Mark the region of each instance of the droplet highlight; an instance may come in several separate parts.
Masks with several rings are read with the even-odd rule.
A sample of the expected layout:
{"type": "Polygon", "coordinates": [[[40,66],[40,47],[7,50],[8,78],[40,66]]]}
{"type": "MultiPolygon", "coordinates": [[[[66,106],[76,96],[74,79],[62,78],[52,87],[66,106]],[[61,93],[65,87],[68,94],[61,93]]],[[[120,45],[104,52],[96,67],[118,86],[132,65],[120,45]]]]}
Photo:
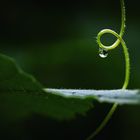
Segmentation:
{"type": "Polygon", "coordinates": [[[108,51],[102,48],[99,48],[99,56],[102,58],[106,58],[108,55],[108,51]]]}

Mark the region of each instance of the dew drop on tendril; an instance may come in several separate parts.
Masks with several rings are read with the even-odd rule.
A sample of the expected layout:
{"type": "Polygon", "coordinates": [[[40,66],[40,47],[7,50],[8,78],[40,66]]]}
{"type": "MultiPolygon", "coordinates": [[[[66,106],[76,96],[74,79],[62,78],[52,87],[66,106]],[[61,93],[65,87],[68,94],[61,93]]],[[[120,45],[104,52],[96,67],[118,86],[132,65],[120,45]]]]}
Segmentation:
{"type": "Polygon", "coordinates": [[[108,51],[104,49],[100,48],[99,49],[99,56],[102,58],[106,58],[108,55],[108,51]]]}

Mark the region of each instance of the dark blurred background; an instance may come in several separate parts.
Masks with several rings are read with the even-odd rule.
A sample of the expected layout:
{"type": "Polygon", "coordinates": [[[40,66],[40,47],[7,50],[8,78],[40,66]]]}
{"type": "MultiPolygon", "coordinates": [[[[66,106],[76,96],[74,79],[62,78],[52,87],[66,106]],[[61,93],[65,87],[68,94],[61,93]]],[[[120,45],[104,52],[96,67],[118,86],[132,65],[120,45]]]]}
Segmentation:
{"type": "MultiPolygon", "coordinates": [[[[33,75],[47,88],[70,88],[93,89],[112,89],[121,88],[124,78],[124,58],[121,47],[119,47],[115,50],[111,51],[106,59],[103,59],[98,56],[98,46],[96,43],[96,34],[102,29],[109,28],[119,32],[120,28],[120,20],[121,16],[119,0],[111,1],[113,0],[101,1],[97,0],[61,1],[47,0],[49,1],[25,0],[6,0],[0,2],[0,47],[1,53],[11,56],[16,59],[17,63],[21,66],[23,70],[33,75]]],[[[103,118],[111,106],[104,104],[97,104],[94,110],[89,111],[86,116],[78,116],[73,120],[69,121],[59,122],[38,114],[34,114],[30,117],[20,122],[15,122],[7,126],[5,125],[1,125],[1,136],[5,139],[18,139],[26,140],[47,139],[51,140],[58,139],[71,139],[84,140],[95,128],[103,118]]],[[[129,140],[140,139],[140,106],[120,106],[112,119],[104,130],[99,135],[96,139],[112,139],[129,140]]],[[[140,88],[140,61],[139,63],[140,57],[140,44],[139,40],[140,32],[140,18],[139,1],[126,0],[127,21],[126,22],[127,26],[124,38],[128,46],[131,60],[131,76],[129,88],[140,88]]],[[[116,39],[111,35],[107,35],[103,37],[103,42],[106,44],[112,44],[116,39]]]]}

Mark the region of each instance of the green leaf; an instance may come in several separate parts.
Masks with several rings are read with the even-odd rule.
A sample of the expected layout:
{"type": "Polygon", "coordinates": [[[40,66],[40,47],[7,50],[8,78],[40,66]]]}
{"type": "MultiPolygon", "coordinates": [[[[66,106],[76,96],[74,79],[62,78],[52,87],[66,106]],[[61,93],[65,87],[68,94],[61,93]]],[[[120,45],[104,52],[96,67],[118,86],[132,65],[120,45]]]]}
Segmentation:
{"type": "Polygon", "coordinates": [[[22,71],[11,58],[1,54],[0,57],[0,113],[0,117],[11,119],[15,119],[27,116],[33,114],[31,113],[36,113],[52,117],[58,119],[67,119],[75,117],[76,114],[83,114],[93,106],[92,104],[92,100],[90,99],[85,100],[73,98],[65,98],[61,96],[53,94],[48,93],[43,90],[43,86],[38,82],[35,79],[35,78],[28,74],[22,71]]]}
{"type": "Polygon", "coordinates": [[[45,89],[35,78],[28,74],[22,71],[16,64],[13,59],[7,56],[1,54],[0,57],[0,115],[1,118],[9,119],[13,120],[14,119],[18,119],[26,117],[35,113],[41,114],[47,116],[61,120],[64,119],[68,119],[72,118],[76,116],[76,114],[80,114],[85,115],[87,111],[93,107],[93,101],[105,102],[109,103],[128,104],[140,104],[140,91],[138,90],[98,90],[100,91],[94,90],[76,90],[68,89],[70,90],[58,89],[45,89]]]}

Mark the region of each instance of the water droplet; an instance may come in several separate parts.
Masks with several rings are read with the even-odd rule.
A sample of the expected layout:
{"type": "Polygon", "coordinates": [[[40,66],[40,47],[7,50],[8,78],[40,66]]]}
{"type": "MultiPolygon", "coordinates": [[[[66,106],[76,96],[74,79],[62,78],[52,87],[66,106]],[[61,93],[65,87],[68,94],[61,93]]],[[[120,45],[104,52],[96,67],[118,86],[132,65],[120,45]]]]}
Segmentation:
{"type": "Polygon", "coordinates": [[[108,55],[108,51],[104,49],[100,48],[99,49],[99,56],[102,58],[106,58],[108,55]]]}

